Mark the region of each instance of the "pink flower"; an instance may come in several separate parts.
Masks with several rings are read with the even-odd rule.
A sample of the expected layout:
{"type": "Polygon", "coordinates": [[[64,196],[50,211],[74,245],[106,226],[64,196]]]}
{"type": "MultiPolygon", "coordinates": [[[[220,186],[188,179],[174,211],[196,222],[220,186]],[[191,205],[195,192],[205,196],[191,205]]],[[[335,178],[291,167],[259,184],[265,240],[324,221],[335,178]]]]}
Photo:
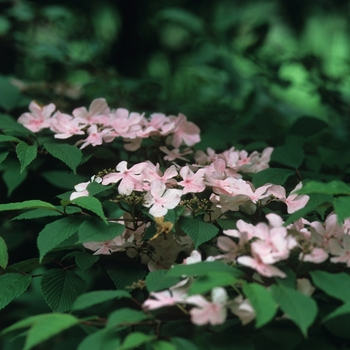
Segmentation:
{"type": "Polygon", "coordinates": [[[330,259],[331,262],[336,263],[345,263],[347,267],[350,267],[350,236],[346,234],[343,238],[342,244],[336,243],[332,244],[331,248],[331,253],[336,256],[330,259]]]}
{"type": "Polygon", "coordinates": [[[200,129],[194,123],[188,122],[186,116],[180,113],[178,117],[172,116],[169,117],[172,122],[174,122],[175,126],[173,133],[171,136],[171,143],[174,148],[179,148],[182,143],[186,144],[188,146],[192,146],[200,141],[200,135],[199,137],[200,129]]]}
{"type": "Polygon", "coordinates": [[[143,307],[144,307],[150,310],[157,309],[163,307],[170,306],[174,305],[178,303],[183,303],[186,297],[186,289],[182,288],[176,288],[172,289],[172,287],[170,290],[166,290],[159,292],[151,292],[149,296],[153,298],[149,298],[143,303],[143,307]]]}
{"type": "Polygon", "coordinates": [[[81,129],[85,126],[82,124],[80,124],[78,120],[67,114],[64,114],[59,111],[55,113],[54,118],[52,118],[51,126],[50,129],[55,133],[54,137],[60,139],[65,139],[70,137],[74,135],[84,135],[84,131],[81,129]]]}
{"type": "Polygon", "coordinates": [[[142,184],[143,178],[141,174],[143,170],[148,164],[144,162],[134,165],[131,169],[127,169],[127,161],[123,161],[118,164],[116,168],[117,172],[110,173],[104,176],[102,181],[102,185],[108,185],[112,183],[118,183],[121,179],[121,181],[118,187],[118,193],[126,195],[130,195],[132,191],[136,190],[137,191],[142,191],[142,184]]]}
{"type": "Polygon", "coordinates": [[[180,159],[185,161],[189,161],[189,159],[182,157],[185,155],[193,153],[193,151],[192,150],[188,148],[186,149],[182,152],[177,148],[170,150],[166,147],[164,146],[159,147],[159,149],[163,152],[167,154],[168,155],[164,156],[164,160],[172,161],[176,159],[180,159]]]}
{"type": "Polygon", "coordinates": [[[81,183],[74,186],[76,192],[74,192],[70,195],[70,199],[71,201],[77,198],[85,196],[89,196],[89,194],[87,190],[87,187],[90,183],[90,181],[82,183],[81,183]]]}
{"type": "Polygon", "coordinates": [[[178,186],[179,185],[183,187],[183,194],[190,193],[190,192],[195,193],[203,192],[204,191],[206,187],[204,183],[204,169],[199,169],[195,174],[188,166],[184,166],[180,171],[180,175],[184,181],[178,182],[178,186]]]}
{"type": "Polygon", "coordinates": [[[256,316],[255,311],[250,302],[248,299],[243,299],[243,295],[239,295],[232,301],[228,304],[228,306],[232,312],[233,313],[240,319],[243,325],[247,324],[252,321],[255,317],[256,316]]]}
{"type": "Polygon", "coordinates": [[[111,240],[106,241],[102,242],[91,242],[83,243],[84,247],[90,250],[95,251],[93,255],[109,255],[114,252],[121,251],[125,250],[125,248],[133,246],[132,239],[133,241],[133,236],[129,237],[128,241],[122,236],[124,235],[125,231],[124,231],[123,235],[118,235],[118,236],[111,240]]]}
{"type": "Polygon", "coordinates": [[[224,323],[226,319],[227,315],[227,310],[226,305],[228,297],[225,289],[221,287],[216,287],[212,289],[211,296],[211,302],[207,301],[203,296],[199,295],[190,296],[186,299],[186,303],[193,304],[196,306],[190,310],[191,320],[195,325],[202,325],[206,324],[217,325],[224,323]]]}
{"type": "Polygon", "coordinates": [[[291,191],[290,195],[286,198],[285,202],[287,206],[287,211],[290,215],[291,214],[300,209],[306,206],[307,203],[309,199],[309,196],[305,195],[303,195],[295,194],[296,191],[302,188],[302,183],[300,182],[295,188],[295,189],[291,191]]]}
{"type": "Polygon", "coordinates": [[[106,134],[111,130],[107,129],[98,129],[97,125],[93,123],[87,130],[88,135],[89,135],[85,140],[81,140],[76,143],[76,145],[82,144],[79,149],[83,149],[89,145],[95,146],[100,145],[103,143],[103,139],[106,134]]]}
{"type": "Polygon", "coordinates": [[[143,205],[146,207],[150,208],[149,212],[152,216],[157,217],[162,217],[167,213],[168,209],[172,209],[176,207],[180,203],[181,199],[182,191],[175,189],[170,189],[166,190],[166,185],[160,180],[156,180],[151,183],[149,192],[145,195],[143,205]]]}
{"type": "Polygon", "coordinates": [[[18,122],[28,129],[33,132],[38,132],[45,128],[49,128],[51,122],[50,118],[56,107],[53,103],[45,106],[40,106],[36,101],[32,101],[29,106],[30,113],[24,113],[18,118],[18,122]]]}
{"type": "Polygon", "coordinates": [[[105,126],[109,125],[110,120],[108,116],[109,108],[105,99],[103,98],[99,98],[92,101],[89,107],[89,111],[84,107],[74,109],[72,113],[78,122],[85,125],[90,124],[101,124],[105,126]]]}

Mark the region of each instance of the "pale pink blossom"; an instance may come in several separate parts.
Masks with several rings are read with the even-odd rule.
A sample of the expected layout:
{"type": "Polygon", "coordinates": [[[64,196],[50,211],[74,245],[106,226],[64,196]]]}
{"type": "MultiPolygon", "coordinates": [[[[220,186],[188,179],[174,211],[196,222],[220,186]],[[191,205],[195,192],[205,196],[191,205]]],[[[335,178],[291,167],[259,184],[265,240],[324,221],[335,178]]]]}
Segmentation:
{"type": "Polygon", "coordinates": [[[187,290],[184,288],[170,288],[169,290],[165,290],[160,292],[151,292],[149,298],[143,303],[143,307],[149,310],[152,310],[160,308],[174,305],[178,303],[184,303],[187,296],[187,290]]]}
{"type": "Polygon", "coordinates": [[[103,143],[104,136],[111,130],[107,129],[99,129],[96,124],[92,124],[87,130],[88,137],[84,140],[81,140],[76,143],[76,145],[82,144],[79,149],[83,149],[89,145],[95,146],[100,145],[103,143]]]}
{"type": "Polygon", "coordinates": [[[85,182],[75,185],[74,187],[76,191],[77,192],[73,192],[70,196],[70,199],[71,201],[75,199],[80,197],[89,196],[89,191],[88,193],[87,187],[90,183],[90,181],[86,182],[85,182]]]}
{"type": "Polygon", "coordinates": [[[250,302],[248,299],[243,299],[243,295],[238,295],[235,299],[228,303],[228,307],[230,308],[231,312],[235,314],[241,321],[243,325],[245,325],[252,321],[255,317],[256,316],[255,311],[250,302]]]}
{"type": "Polygon", "coordinates": [[[207,149],[207,153],[201,150],[196,151],[196,152],[194,155],[194,157],[196,161],[196,163],[201,165],[210,163],[214,162],[217,158],[218,156],[215,151],[211,148],[208,147],[207,149]]]}
{"type": "Polygon", "coordinates": [[[250,155],[251,165],[241,170],[248,173],[256,173],[263,170],[268,168],[272,152],[273,152],[273,148],[271,147],[267,147],[269,148],[265,148],[261,154],[257,152],[254,152],[250,155]]]}
{"type": "Polygon", "coordinates": [[[166,189],[166,185],[160,180],[156,180],[151,183],[149,192],[145,195],[143,205],[146,207],[150,208],[149,213],[155,217],[159,217],[163,216],[167,213],[168,209],[172,209],[176,207],[180,203],[181,199],[182,191],[175,189],[166,189]]]}
{"type": "Polygon", "coordinates": [[[350,236],[348,235],[344,235],[341,245],[337,242],[333,243],[331,251],[332,255],[336,255],[333,257],[329,260],[333,263],[345,263],[347,267],[350,267],[350,236]]]}
{"type": "Polygon", "coordinates": [[[196,250],[193,250],[190,255],[190,256],[186,258],[183,260],[183,264],[186,265],[197,263],[202,261],[202,257],[200,252],[196,250]]]}
{"type": "Polygon", "coordinates": [[[181,151],[177,148],[170,150],[165,146],[162,146],[158,148],[163,152],[167,154],[164,156],[164,160],[173,161],[176,159],[180,159],[185,161],[189,161],[189,159],[184,157],[186,155],[191,154],[194,152],[192,150],[188,148],[182,151],[181,151]]]}
{"type": "Polygon", "coordinates": [[[45,128],[49,128],[51,124],[51,116],[54,111],[56,107],[53,103],[51,103],[45,106],[40,106],[36,101],[32,101],[29,106],[30,113],[24,113],[18,118],[18,122],[28,129],[33,132],[38,132],[45,128]]]}
{"type": "Polygon", "coordinates": [[[51,126],[50,124],[50,129],[55,133],[54,137],[58,139],[66,139],[75,135],[83,135],[85,134],[83,130],[84,125],[70,115],[62,113],[59,111],[57,111],[52,119],[51,126]]]}
{"type": "Polygon", "coordinates": [[[182,177],[183,181],[178,182],[178,186],[179,185],[183,187],[183,194],[190,193],[197,193],[202,192],[204,191],[206,187],[204,183],[204,170],[200,169],[195,173],[187,166],[185,166],[181,168],[180,173],[181,178],[182,177]]]}
{"type": "Polygon", "coordinates": [[[315,247],[310,252],[306,254],[300,253],[299,258],[299,260],[305,261],[306,262],[321,263],[328,259],[328,252],[321,248],[315,247]]]}
{"type": "Polygon", "coordinates": [[[226,319],[227,315],[227,308],[226,306],[228,298],[227,294],[225,289],[221,287],[214,287],[211,292],[211,302],[206,299],[200,295],[195,295],[191,296],[186,299],[186,303],[193,304],[196,306],[190,310],[191,320],[195,325],[206,325],[204,324],[218,325],[224,323],[226,319]]]}
{"type": "Polygon", "coordinates": [[[285,202],[287,206],[287,211],[290,215],[291,214],[300,209],[306,206],[307,203],[309,199],[309,196],[305,195],[301,195],[294,193],[297,191],[302,188],[302,183],[300,182],[285,200],[285,202]]]}
{"type": "Polygon", "coordinates": [[[99,98],[92,101],[89,107],[89,112],[85,107],[81,107],[74,109],[72,113],[76,120],[85,125],[99,124],[101,125],[108,126],[110,121],[108,115],[109,111],[110,111],[106,101],[104,98],[99,98]]]}
{"type": "Polygon", "coordinates": [[[155,165],[152,163],[148,161],[146,161],[147,166],[144,168],[143,173],[143,179],[144,187],[143,185],[144,190],[148,191],[150,188],[150,184],[155,180],[160,180],[165,183],[168,187],[172,187],[177,185],[177,181],[173,178],[178,175],[178,173],[175,166],[173,165],[166,169],[163,175],[161,171],[159,164],[155,165]]]}

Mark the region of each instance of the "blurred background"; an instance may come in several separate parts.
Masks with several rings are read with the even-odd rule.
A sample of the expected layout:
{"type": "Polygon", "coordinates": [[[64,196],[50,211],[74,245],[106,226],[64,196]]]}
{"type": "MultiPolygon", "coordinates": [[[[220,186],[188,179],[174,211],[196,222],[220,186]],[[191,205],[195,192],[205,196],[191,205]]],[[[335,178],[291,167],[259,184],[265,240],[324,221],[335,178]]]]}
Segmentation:
{"type": "Polygon", "coordinates": [[[342,0],[298,0],[270,1],[210,0],[203,2],[188,0],[167,1],[145,0],[77,0],[73,1],[55,0],[1,0],[0,5],[0,110],[18,117],[33,98],[42,103],[54,102],[60,110],[69,113],[76,107],[89,104],[95,97],[105,97],[112,108],[125,107],[138,112],[161,112],[177,115],[180,111],[202,128],[203,140],[199,147],[226,148],[232,144],[253,149],[256,140],[271,145],[284,143],[292,125],[301,135],[310,133],[310,129],[321,128],[325,123],[331,126],[332,133],[344,148],[349,136],[350,58],[349,24],[350,2],[342,0]]]}

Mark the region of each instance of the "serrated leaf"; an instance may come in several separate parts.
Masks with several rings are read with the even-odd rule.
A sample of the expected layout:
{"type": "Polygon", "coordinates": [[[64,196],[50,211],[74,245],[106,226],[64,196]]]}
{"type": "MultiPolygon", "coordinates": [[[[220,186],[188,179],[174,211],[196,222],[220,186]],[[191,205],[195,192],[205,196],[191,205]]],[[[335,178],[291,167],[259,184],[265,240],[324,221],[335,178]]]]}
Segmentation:
{"type": "Polygon", "coordinates": [[[177,350],[177,349],[174,344],[168,342],[163,340],[159,340],[153,343],[152,344],[152,350],[177,350]]]}
{"type": "Polygon", "coordinates": [[[156,339],[156,335],[147,335],[143,333],[139,332],[135,332],[126,336],[126,337],[124,341],[121,345],[121,346],[116,349],[119,350],[131,350],[136,348],[143,344],[147,343],[156,339]]]}
{"type": "Polygon", "coordinates": [[[17,160],[13,159],[7,159],[4,163],[3,165],[5,169],[3,172],[2,177],[7,187],[8,191],[7,195],[10,196],[14,190],[20,186],[24,181],[27,177],[28,173],[26,169],[21,173],[20,170],[20,165],[17,160]]]}
{"type": "Polygon", "coordinates": [[[8,261],[9,255],[8,257],[8,252],[6,243],[2,237],[0,235],[0,268],[4,269],[7,267],[8,261]]]}
{"type": "Polygon", "coordinates": [[[110,190],[113,186],[114,185],[108,185],[110,186],[103,185],[94,181],[93,181],[88,184],[87,189],[89,193],[90,196],[93,196],[102,192],[110,190]]]}
{"type": "Polygon", "coordinates": [[[300,329],[304,336],[307,336],[307,331],[316,318],[318,309],[316,303],[312,298],[305,295],[292,289],[285,287],[281,285],[271,285],[271,291],[272,295],[275,300],[280,306],[281,308],[289,317],[300,329]]]}
{"type": "Polygon", "coordinates": [[[277,311],[277,305],[270,293],[266,288],[260,285],[254,283],[248,284],[248,283],[243,286],[243,291],[247,298],[248,298],[254,309],[256,314],[256,328],[260,327],[272,320],[275,315],[277,311]]]}
{"type": "Polygon", "coordinates": [[[280,168],[267,168],[253,175],[253,180],[252,178],[253,185],[257,188],[262,186],[266,184],[267,183],[271,183],[277,185],[283,185],[289,177],[295,175],[295,172],[292,170],[280,168]]]}
{"type": "Polygon", "coordinates": [[[70,310],[75,299],[84,292],[85,288],[85,283],[80,276],[69,270],[60,269],[52,269],[43,274],[41,281],[41,289],[45,300],[51,309],[56,312],[64,312],[70,310]]]}
{"type": "Polygon", "coordinates": [[[335,180],[328,183],[326,183],[318,181],[310,181],[305,184],[301,189],[297,191],[297,193],[304,194],[309,194],[316,193],[334,195],[350,195],[350,186],[339,180],[335,180]]]}
{"type": "Polygon", "coordinates": [[[84,209],[90,210],[92,212],[99,216],[103,221],[107,223],[107,221],[104,213],[103,210],[101,202],[96,198],[88,196],[84,197],[79,197],[73,200],[72,203],[84,209]]]}
{"type": "Polygon", "coordinates": [[[16,147],[16,153],[21,165],[21,169],[20,172],[22,173],[27,166],[36,158],[37,154],[37,147],[33,145],[28,145],[27,143],[23,142],[19,142],[16,147]]]}
{"type": "Polygon", "coordinates": [[[166,276],[167,272],[167,270],[156,270],[149,273],[146,278],[146,286],[148,291],[150,292],[154,292],[169,288],[179,282],[180,282],[181,278],[182,277],[168,277],[166,276]]]}
{"type": "Polygon", "coordinates": [[[41,320],[33,325],[27,333],[27,335],[24,350],[29,350],[53,336],[58,334],[67,329],[79,323],[78,319],[72,315],[66,314],[51,314],[47,315],[40,315],[43,316],[41,320]]]}
{"type": "Polygon", "coordinates": [[[144,312],[142,311],[135,310],[130,308],[121,308],[111,313],[108,319],[107,326],[109,328],[118,326],[125,323],[136,323],[144,320],[149,318],[150,316],[144,312]]]}
{"type": "Polygon", "coordinates": [[[138,264],[130,263],[125,263],[114,268],[107,270],[108,275],[112,280],[115,285],[117,289],[123,289],[144,278],[147,272],[145,270],[142,265],[138,264]]]}
{"type": "Polygon", "coordinates": [[[84,218],[79,217],[65,217],[47,225],[44,228],[39,234],[37,241],[38,248],[40,253],[40,261],[42,261],[43,257],[50,251],[55,248],[61,243],[76,233],[84,220],[84,218]]]}
{"type": "Polygon", "coordinates": [[[179,225],[184,232],[191,237],[194,243],[196,250],[199,245],[209,240],[217,235],[220,230],[212,224],[201,221],[197,219],[193,219],[184,217],[180,217],[179,221],[179,225]]]}
{"type": "Polygon", "coordinates": [[[341,300],[344,302],[350,302],[350,292],[349,294],[350,286],[350,276],[347,274],[342,272],[340,273],[330,273],[323,271],[311,271],[310,274],[313,282],[315,286],[323,291],[327,294],[333,297],[341,300]]]}
{"type": "Polygon", "coordinates": [[[17,142],[15,143],[21,142],[21,140],[15,137],[8,135],[2,135],[1,133],[0,138],[0,142],[17,142]]]}
{"type": "Polygon", "coordinates": [[[102,329],[95,332],[87,336],[78,346],[77,350],[117,350],[120,345],[121,341],[119,337],[113,332],[113,333],[106,329],[102,329]]]}
{"type": "Polygon", "coordinates": [[[28,259],[8,266],[6,270],[16,271],[24,273],[30,272],[39,267],[52,262],[52,259],[46,258],[44,258],[41,263],[38,258],[31,258],[33,259],[28,259]]]}
{"type": "Polygon", "coordinates": [[[189,292],[189,295],[204,294],[212,290],[213,288],[218,287],[233,286],[237,282],[237,278],[230,273],[226,272],[215,271],[217,272],[207,272],[204,276],[200,276],[195,279],[191,285],[189,292]]]}
{"type": "Polygon", "coordinates": [[[82,159],[82,153],[77,147],[66,144],[50,143],[44,143],[44,146],[47,151],[54,157],[60,160],[64,163],[76,173],[76,169],[80,163],[82,159]]]}
{"type": "Polygon", "coordinates": [[[333,201],[333,196],[325,194],[310,194],[309,196],[309,200],[304,208],[300,209],[289,216],[288,218],[283,225],[286,226],[294,222],[310,213],[315,210],[320,206],[325,204],[326,203],[330,203],[330,205],[333,201]]]}
{"type": "Polygon", "coordinates": [[[236,225],[237,220],[227,219],[217,219],[216,221],[221,228],[225,230],[230,229],[235,229],[237,228],[236,225]]]}
{"type": "Polygon", "coordinates": [[[27,220],[32,219],[45,217],[52,216],[62,216],[62,214],[56,211],[54,211],[51,209],[35,209],[27,212],[25,212],[19,215],[12,218],[11,221],[16,220],[27,220]]]}
{"type": "Polygon", "coordinates": [[[121,235],[125,230],[125,226],[118,223],[111,223],[111,222],[107,225],[99,219],[91,217],[79,227],[79,243],[90,242],[100,242],[107,241],[113,239],[117,236],[121,235]]]}
{"type": "Polygon", "coordinates": [[[101,290],[99,291],[95,291],[84,294],[78,297],[75,301],[72,307],[72,311],[81,310],[101,303],[115,299],[126,298],[131,298],[131,294],[127,291],[123,290],[101,290]]]}
{"type": "Polygon", "coordinates": [[[25,275],[17,273],[8,273],[0,276],[0,310],[10,303],[13,300],[25,292],[31,282],[32,278],[30,275],[25,275]]]}
{"type": "Polygon", "coordinates": [[[275,161],[279,163],[293,168],[297,168],[302,164],[304,157],[304,152],[302,148],[298,146],[286,145],[282,146],[275,147],[271,155],[271,161],[275,161]]]}
{"type": "Polygon", "coordinates": [[[334,199],[334,204],[333,202],[334,208],[334,209],[337,215],[337,219],[339,224],[342,224],[344,220],[350,217],[350,196],[346,196],[348,197],[339,197],[334,199]]]}
{"type": "Polygon", "coordinates": [[[85,271],[98,261],[100,257],[97,255],[92,255],[84,252],[78,251],[73,251],[75,252],[68,253],[62,260],[72,257],[74,257],[77,265],[82,271],[85,271]]]}
{"type": "Polygon", "coordinates": [[[43,201],[37,200],[27,200],[29,201],[25,201],[16,203],[0,204],[0,211],[19,210],[28,209],[41,208],[51,210],[57,210],[56,207],[49,203],[43,201]]]}
{"type": "Polygon", "coordinates": [[[0,164],[6,159],[9,153],[9,151],[1,151],[0,154],[0,164]]]}

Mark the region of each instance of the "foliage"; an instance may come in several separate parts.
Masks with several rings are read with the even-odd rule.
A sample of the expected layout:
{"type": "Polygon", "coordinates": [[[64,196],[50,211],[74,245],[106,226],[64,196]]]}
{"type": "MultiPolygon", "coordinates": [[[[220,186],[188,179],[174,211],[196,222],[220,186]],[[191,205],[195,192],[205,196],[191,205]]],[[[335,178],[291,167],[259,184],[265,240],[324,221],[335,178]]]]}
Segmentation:
{"type": "Polygon", "coordinates": [[[209,1],[199,7],[186,0],[178,3],[146,1],[134,6],[106,0],[98,3],[89,0],[81,6],[67,2],[1,2],[0,43],[5,60],[0,69],[0,164],[1,180],[0,285],[0,344],[5,350],[53,348],[102,349],[223,349],[227,348],[258,349],[349,348],[350,239],[349,120],[349,51],[346,41],[349,34],[343,2],[328,12],[326,0],[317,7],[278,1],[209,1]]]}

